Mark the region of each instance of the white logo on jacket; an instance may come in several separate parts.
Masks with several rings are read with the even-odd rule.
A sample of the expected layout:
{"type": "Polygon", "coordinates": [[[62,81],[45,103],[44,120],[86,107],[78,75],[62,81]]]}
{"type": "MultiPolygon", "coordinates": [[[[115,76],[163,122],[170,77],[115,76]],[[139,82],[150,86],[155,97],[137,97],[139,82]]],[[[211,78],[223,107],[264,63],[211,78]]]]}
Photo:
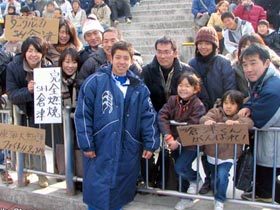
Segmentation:
{"type": "Polygon", "coordinates": [[[109,114],[112,113],[113,109],[113,96],[111,92],[109,91],[104,91],[102,95],[102,113],[104,114],[107,109],[108,111],[109,114]]]}

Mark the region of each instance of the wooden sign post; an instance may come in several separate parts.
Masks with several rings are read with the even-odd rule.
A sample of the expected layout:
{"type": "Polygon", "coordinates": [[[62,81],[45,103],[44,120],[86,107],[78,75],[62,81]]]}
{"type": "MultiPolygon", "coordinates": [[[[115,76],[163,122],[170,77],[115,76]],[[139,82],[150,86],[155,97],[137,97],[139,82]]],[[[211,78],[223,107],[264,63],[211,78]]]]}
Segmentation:
{"type": "Polygon", "coordinates": [[[33,128],[24,126],[20,126],[5,124],[0,123],[0,149],[5,149],[17,152],[19,152],[37,155],[43,155],[45,150],[45,130],[43,129],[33,128]]]}
{"type": "Polygon", "coordinates": [[[196,125],[182,126],[178,126],[177,128],[182,145],[185,146],[197,145],[218,144],[222,143],[225,144],[249,144],[248,126],[244,124],[227,125],[225,124],[215,124],[211,125],[196,125]]]}

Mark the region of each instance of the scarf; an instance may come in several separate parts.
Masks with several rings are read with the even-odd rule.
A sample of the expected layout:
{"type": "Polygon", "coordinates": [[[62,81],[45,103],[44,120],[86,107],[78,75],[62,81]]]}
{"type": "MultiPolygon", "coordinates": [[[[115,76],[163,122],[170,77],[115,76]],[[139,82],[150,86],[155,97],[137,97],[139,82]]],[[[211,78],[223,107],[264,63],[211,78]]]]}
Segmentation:
{"type": "Polygon", "coordinates": [[[63,106],[65,107],[66,106],[76,107],[76,83],[75,85],[76,79],[76,73],[74,73],[71,77],[67,77],[64,75],[63,74],[62,81],[62,85],[61,89],[62,95],[63,106]]]}
{"type": "Polygon", "coordinates": [[[167,100],[171,94],[171,81],[173,77],[174,73],[174,67],[169,71],[166,82],[165,79],[162,68],[163,67],[159,66],[159,70],[161,75],[161,80],[163,88],[164,86],[164,91],[166,99],[167,100]]]}
{"type": "MultiPolygon", "coordinates": [[[[26,77],[26,81],[29,82],[32,80],[33,80],[33,69],[30,67],[25,59],[23,59],[23,67],[24,71],[25,71],[27,72],[26,77]]],[[[42,63],[40,61],[37,66],[39,68],[40,68],[42,63]]]]}

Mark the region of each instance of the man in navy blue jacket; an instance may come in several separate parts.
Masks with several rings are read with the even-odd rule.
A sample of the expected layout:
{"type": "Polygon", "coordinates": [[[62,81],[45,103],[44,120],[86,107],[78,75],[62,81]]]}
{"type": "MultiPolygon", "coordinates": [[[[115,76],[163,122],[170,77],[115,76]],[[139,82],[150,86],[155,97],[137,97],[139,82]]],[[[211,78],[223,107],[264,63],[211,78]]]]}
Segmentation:
{"type": "Polygon", "coordinates": [[[114,44],[112,48],[112,65],[102,67],[99,71],[87,78],[80,89],[77,107],[75,114],[75,123],[77,131],[78,144],[84,155],[83,200],[88,206],[90,210],[116,210],[120,209],[129,202],[133,200],[136,190],[136,182],[139,174],[141,157],[147,159],[151,158],[153,153],[159,146],[159,134],[156,122],[156,113],[152,105],[148,89],[144,84],[129,68],[131,64],[134,51],[131,44],[123,41],[119,41],[114,44]]]}
{"type": "MultiPolygon", "coordinates": [[[[240,111],[239,114],[242,116],[250,116],[254,122],[255,127],[263,129],[266,129],[270,127],[280,127],[280,75],[278,71],[270,62],[270,56],[268,51],[262,46],[258,44],[253,44],[244,50],[240,58],[245,76],[250,81],[250,96],[248,101],[240,111]]],[[[280,173],[280,145],[277,138],[278,135],[271,131],[260,131],[257,136],[257,145],[256,160],[257,164],[256,171],[256,189],[255,200],[270,202],[272,201],[272,192],[273,186],[272,182],[273,178],[273,161],[276,154],[276,178],[280,173]]],[[[251,193],[244,193],[241,197],[247,200],[252,200],[253,194],[251,193]]],[[[280,186],[276,187],[276,194],[280,195],[280,186]]],[[[276,196],[275,201],[280,202],[280,196],[276,196]]]]}

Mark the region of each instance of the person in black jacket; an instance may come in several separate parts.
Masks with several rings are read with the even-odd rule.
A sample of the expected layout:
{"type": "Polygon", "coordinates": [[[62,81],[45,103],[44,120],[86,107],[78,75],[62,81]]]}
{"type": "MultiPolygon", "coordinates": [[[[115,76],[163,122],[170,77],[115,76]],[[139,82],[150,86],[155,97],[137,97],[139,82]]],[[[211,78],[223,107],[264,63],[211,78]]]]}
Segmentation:
{"type": "Polygon", "coordinates": [[[91,54],[98,51],[99,47],[102,42],[102,33],[104,32],[104,28],[101,25],[98,20],[96,20],[88,19],[84,24],[82,30],[84,40],[86,41],[88,45],[84,47],[84,49],[79,52],[79,56],[82,64],[88,59],[91,54]]]}
{"type": "MultiPolygon", "coordinates": [[[[26,125],[29,123],[29,127],[37,127],[39,126],[34,124],[34,86],[35,82],[33,79],[33,69],[46,67],[52,64],[45,59],[46,51],[46,43],[40,38],[35,36],[31,36],[25,40],[22,44],[21,51],[22,53],[15,56],[12,62],[9,63],[7,68],[6,85],[7,93],[8,97],[12,104],[17,105],[24,114],[25,117],[22,117],[22,125],[26,125]]],[[[45,155],[40,156],[36,155],[30,155],[30,161],[25,157],[25,164],[29,164],[30,169],[38,170],[42,171],[46,171],[46,162],[45,155]]],[[[43,188],[48,186],[48,180],[46,176],[42,175],[38,175],[39,180],[38,185],[43,188]]],[[[25,174],[25,185],[29,184],[29,180],[27,178],[27,174],[25,174]]]]}
{"type": "Polygon", "coordinates": [[[261,6],[266,10],[267,14],[267,19],[271,24],[276,31],[278,31],[280,26],[280,16],[279,11],[280,13],[280,7],[279,0],[255,0],[255,2],[256,4],[261,6]]]}
{"type": "MultiPolygon", "coordinates": [[[[154,107],[157,112],[161,109],[171,95],[177,95],[177,86],[179,78],[183,72],[194,72],[193,68],[179,60],[178,55],[177,47],[175,42],[171,37],[163,36],[155,41],[155,46],[156,54],[153,59],[152,62],[144,66],[142,72],[141,76],[143,77],[144,81],[150,92],[151,101],[154,107]]],[[[162,187],[161,179],[162,169],[159,165],[161,164],[161,158],[162,156],[160,152],[155,168],[152,168],[155,164],[151,158],[149,161],[149,169],[150,173],[149,180],[150,184],[154,184],[158,187],[162,187]]],[[[168,177],[169,172],[175,174],[174,167],[173,169],[172,164],[165,164],[165,172],[166,176],[165,183],[168,189],[173,189],[167,186],[176,185],[177,180],[172,179],[168,177]]],[[[145,170],[144,163],[142,163],[142,169],[143,177],[145,180],[145,170]]],[[[176,158],[177,154],[173,153],[171,158],[176,158]]],[[[167,163],[168,157],[164,157],[166,163],[167,163]]],[[[188,183],[184,184],[187,188],[188,183]]],[[[168,154],[167,150],[164,154],[168,154]]]]}
{"type": "MultiPolygon", "coordinates": [[[[89,57],[83,64],[77,76],[77,89],[79,89],[86,78],[97,71],[102,65],[106,65],[110,64],[112,60],[111,51],[113,44],[118,41],[121,40],[121,35],[117,28],[111,27],[105,30],[103,34],[103,38],[102,43],[103,48],[99,48],[96,52],[92,53],[89,57]]],[[[132,65],[131,69],[138,75],[139,75],[142,69],[138,64],[139,63],[135,62],[132,65]]]]}
{"type": "Polygon", "coordinates": [[[266,45],[273,50],[274,50],[277,55],[280,56],[280,36],[279,32],[269,28],[269,22],[266,20],[260,20],[258,23],[257,30],[258,34],[262,37],[266,45]]]}
{"type": "Polygon", "coordinates": [[[155,46],[156,54],[151,63],[148,64],[143,67],[142,76],[144,79],[144,81],[151,93],[151,100],[156,111],[159,111],[166,102],[169,96],[177,94],[177,84],[179,76],[186,71],[194,72],[193,68],[179,60],[178,55],[177,47],[175,41],[169,37],[165,36],[160,38],[156,41],[155,46]]]}

